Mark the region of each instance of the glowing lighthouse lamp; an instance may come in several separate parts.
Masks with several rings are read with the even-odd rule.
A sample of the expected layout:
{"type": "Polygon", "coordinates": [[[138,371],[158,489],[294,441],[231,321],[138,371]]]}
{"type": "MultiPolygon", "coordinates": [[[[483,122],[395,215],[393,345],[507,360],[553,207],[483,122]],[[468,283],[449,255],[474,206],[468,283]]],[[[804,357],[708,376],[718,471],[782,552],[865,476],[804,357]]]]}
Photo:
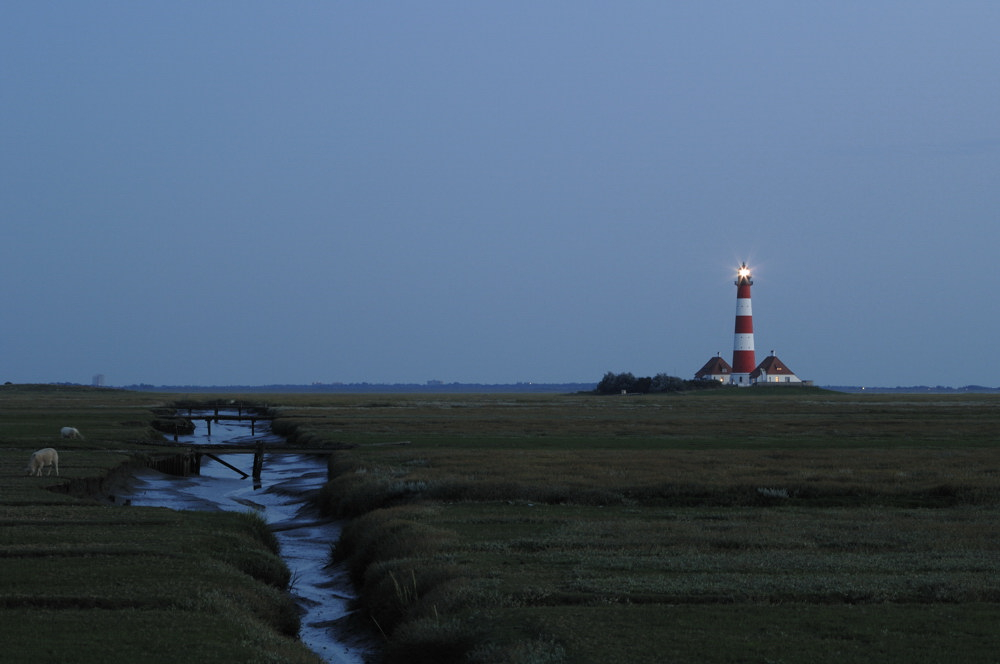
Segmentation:
{"type": "Polygon", "coordinates": [[[744,262],[737,271],[737,278],[735,282],[737,289],[737,301],[731,382],[738,386],[751,386],[750,376],[756,367],[754,347],[751,300],[751,286],[753,282],[751,272],[744,262]]]}

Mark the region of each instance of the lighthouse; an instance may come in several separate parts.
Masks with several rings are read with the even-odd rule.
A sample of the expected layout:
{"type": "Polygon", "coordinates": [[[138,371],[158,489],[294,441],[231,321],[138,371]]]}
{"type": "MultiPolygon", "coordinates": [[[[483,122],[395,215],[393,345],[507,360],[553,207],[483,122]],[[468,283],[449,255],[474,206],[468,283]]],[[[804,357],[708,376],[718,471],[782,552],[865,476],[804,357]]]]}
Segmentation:
{"type": "Polygon", "coordinates": [[[755,361],[754,340],[751,301],[751,287],[753,283],[751,272],[744,261],[737,271],[737,307],[736,311],[733,359],[731,367],[719,354],[708,361],[695,375],[695,379],[715,381],[725,385],[733,385],[739,387],[785,385],[812,385],[812,381],[802,380],[777,358],[774,351],[758,366],[755,361]]]}
{"type": "Polygon", "coordinates": [[[756,368],[754,345],[751,300],[751,286],[753,282],[750,270],[744,262],[738,270],[735,283],[737,287],[737,301],[731,382],[738,386],[749,386],[751,382],[751,374],[756,368]]]}

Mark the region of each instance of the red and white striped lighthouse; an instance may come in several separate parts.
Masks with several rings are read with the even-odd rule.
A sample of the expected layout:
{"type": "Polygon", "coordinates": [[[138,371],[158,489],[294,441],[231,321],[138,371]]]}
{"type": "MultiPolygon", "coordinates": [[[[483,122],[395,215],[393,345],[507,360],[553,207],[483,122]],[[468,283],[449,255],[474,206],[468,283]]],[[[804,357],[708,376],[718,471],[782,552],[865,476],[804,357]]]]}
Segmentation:
{"type": "Polygon", "coordinates": [[[738,386],[750,386],[750,375],[756,368],[753,334],[751,295],[752,276],[750,270],[744,262],[738,270],[735,283],[737,287],[737,306],[736,310],[734,344],[731,381],[738,386]]]}

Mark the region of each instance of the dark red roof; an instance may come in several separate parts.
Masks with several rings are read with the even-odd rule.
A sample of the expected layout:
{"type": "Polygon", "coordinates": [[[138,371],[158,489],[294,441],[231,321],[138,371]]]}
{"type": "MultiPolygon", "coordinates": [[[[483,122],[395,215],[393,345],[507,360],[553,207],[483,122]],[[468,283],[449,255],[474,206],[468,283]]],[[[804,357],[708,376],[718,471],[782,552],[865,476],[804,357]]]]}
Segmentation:
{"type": "Polygon", "coordinates": [[[750,375],[752,379],[760,378],[761,373],[765,372],[769,375],[794,375],[794,373],[779,359],[774,355],[770,355],[764,359],[750,375]]]}
{"type": "Polygon", "coordinates": [[[728,375],[732,373],[732,367],[720,356],[714,356],[695,374],[695,378],[702,378],[711,375],[728,375]]]}

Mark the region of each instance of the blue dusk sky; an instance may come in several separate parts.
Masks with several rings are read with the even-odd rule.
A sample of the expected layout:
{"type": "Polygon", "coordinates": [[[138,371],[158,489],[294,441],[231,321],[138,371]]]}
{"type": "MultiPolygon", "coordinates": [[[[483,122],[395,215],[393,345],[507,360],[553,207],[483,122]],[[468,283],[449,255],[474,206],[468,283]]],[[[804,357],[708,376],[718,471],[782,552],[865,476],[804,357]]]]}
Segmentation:
{"type": "Polygon", "coordinates": [[[0,281],[3,285],[0,382],[82,382],[104,373],[108,384],[209,385],[333,382],[596,382],[606,371],[690,376],[716,353],[732,359],[737,267],[744,260],[754,270],[753,307],[758,362],[773,350],[794,372],[821,385],[999,385],[1000,273],[1000,3],[990,1],[510,2],[30,1],[0,6],[0,281]]]}

